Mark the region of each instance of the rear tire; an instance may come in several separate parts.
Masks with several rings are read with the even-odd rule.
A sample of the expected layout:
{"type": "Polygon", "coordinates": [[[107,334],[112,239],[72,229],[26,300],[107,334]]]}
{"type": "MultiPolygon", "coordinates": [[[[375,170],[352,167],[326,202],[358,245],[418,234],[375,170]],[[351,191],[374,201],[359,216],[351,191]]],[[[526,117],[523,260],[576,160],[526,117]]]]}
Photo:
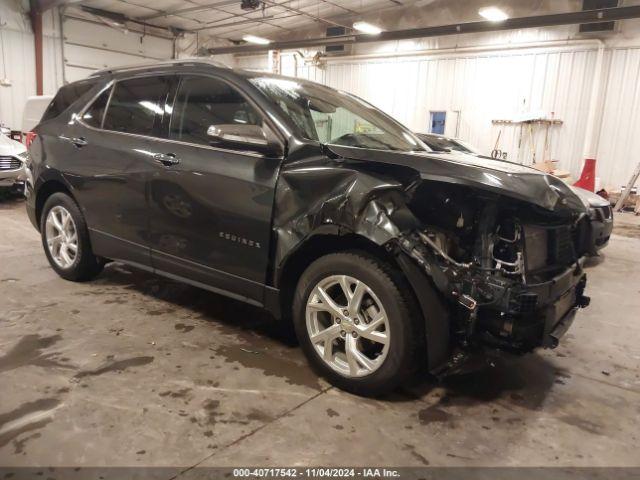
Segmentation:
{"type": "Polygon", "coordinates": [[[87,227],[83,216],[78,206],[70,196],[60,191],[50,196],[44,204],[40,222],[40,229],[43,247],[49,263],[59,276],[67,280],[79,282],[95,278],[102,270],[105,262],[100,258],[95,256],[92,251],[87,227]]]}
{"type": "Polygon", "coordinates": [[[375,396],[387,393],[408,380],[418,369],[423,337],[419,312],[409,286],[401,273],[386,262],[364,252],[328,254],[312,263],[301,276],[294,298],[293,307],[294,327],[301,346],[313,368],[335,386],[358,395],[375,396]]]}

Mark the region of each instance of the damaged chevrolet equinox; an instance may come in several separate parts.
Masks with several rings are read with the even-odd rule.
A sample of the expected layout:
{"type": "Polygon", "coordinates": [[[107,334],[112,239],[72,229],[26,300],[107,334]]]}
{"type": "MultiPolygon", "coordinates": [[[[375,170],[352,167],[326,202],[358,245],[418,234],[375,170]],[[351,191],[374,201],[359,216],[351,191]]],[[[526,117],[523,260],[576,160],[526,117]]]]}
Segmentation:
{"type": "Polygon", "coordinates": [[[66,280],[81,281],[96,277],[107,262],[117,261],[259,306],[292,323],[302,347],[314,369],[338,387],[367,396],[389,391],[420,370],[440,375],[455,370],[472,354],[493,350],[524,354],[539,347],[554,348],[572,322],[578,309],[587,305],[583,257],[588,249],[588,215],[583,202],[559,179],[517,164],[429,150],[411,131],[358,97],[312,82],[262,73],[232,70],[205,60],[187,60],[101,71],[61,89],[42,118],[30,150],[27,212],[39,232],[50,266],[66,280]]]}

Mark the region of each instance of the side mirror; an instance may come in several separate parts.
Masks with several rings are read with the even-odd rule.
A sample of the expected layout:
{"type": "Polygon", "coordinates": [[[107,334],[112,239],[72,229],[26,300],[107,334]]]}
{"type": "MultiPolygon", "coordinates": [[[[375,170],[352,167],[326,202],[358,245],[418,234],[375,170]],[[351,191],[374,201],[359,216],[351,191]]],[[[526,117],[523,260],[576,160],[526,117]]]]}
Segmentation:
{"type": "Polygon", "coordinates": [[[210,137],[212,146],[218,146],[235,150],[244,150],[255,151],[270,156],[279,156],[282,154],[280,145],[276,142],[270,140],[268,133],[261,127],[257,125],[237,124],[222,124],[208,126],[207,135],[210,137]]]}

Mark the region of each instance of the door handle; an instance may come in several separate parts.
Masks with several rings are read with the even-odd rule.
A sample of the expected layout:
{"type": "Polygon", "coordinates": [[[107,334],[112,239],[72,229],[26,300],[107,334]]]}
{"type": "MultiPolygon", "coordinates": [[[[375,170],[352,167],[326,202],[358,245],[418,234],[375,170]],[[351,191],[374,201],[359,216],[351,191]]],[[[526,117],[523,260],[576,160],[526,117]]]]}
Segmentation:
{"type": "Polygon", "coordinates": [[[175,154],[171,153],[158,153],[153,156],[155,161],[167,167],[175,165],[179,163],[180,161],[175,154]]]}
{"type": "Polygon", "coordinates": [[[79,148],[88,144],[87,140],[83,137],[76,137],[72,138],[64,136],[65,135],[61,135],[58,137],[62,140],[67,141],[73,144],[77,147],[79,148]]]}
{"type": "Polygon", "coordinates": [[[87,140],[83,137],[75,137],[71,139],[71,143],[72,143],[77,147],[79,148],[88,144],[87,140]]]}

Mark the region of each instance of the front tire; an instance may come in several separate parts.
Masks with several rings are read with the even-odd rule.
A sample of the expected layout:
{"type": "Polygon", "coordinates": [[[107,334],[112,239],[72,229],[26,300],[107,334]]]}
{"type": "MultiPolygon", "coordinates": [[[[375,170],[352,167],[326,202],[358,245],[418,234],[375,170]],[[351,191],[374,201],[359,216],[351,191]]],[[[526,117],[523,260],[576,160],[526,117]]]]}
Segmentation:
{"type": "Polygon", "coordinates": [[[40,229],[43,247],[49,263],[59,276],[70,281],[84,281],[92,279],[102,271],[104,262],[93,254],[85,220],[78,206],[70,196],[59,191],[50,196],[44,205],[41,217],[40,229]]]}
{"type": "Polygon", "coordinates": [[[419,365],[419,350],[423,344],[418,311],[408,285],[401,273],[385,262],[365,252],[329,254],[313,262],[302,275],[294,298],[293,311],[294,325],[298,339],[312,367],[339,388],[361,395],[376,396],[390,391],[409,379],[419,365]]]}

